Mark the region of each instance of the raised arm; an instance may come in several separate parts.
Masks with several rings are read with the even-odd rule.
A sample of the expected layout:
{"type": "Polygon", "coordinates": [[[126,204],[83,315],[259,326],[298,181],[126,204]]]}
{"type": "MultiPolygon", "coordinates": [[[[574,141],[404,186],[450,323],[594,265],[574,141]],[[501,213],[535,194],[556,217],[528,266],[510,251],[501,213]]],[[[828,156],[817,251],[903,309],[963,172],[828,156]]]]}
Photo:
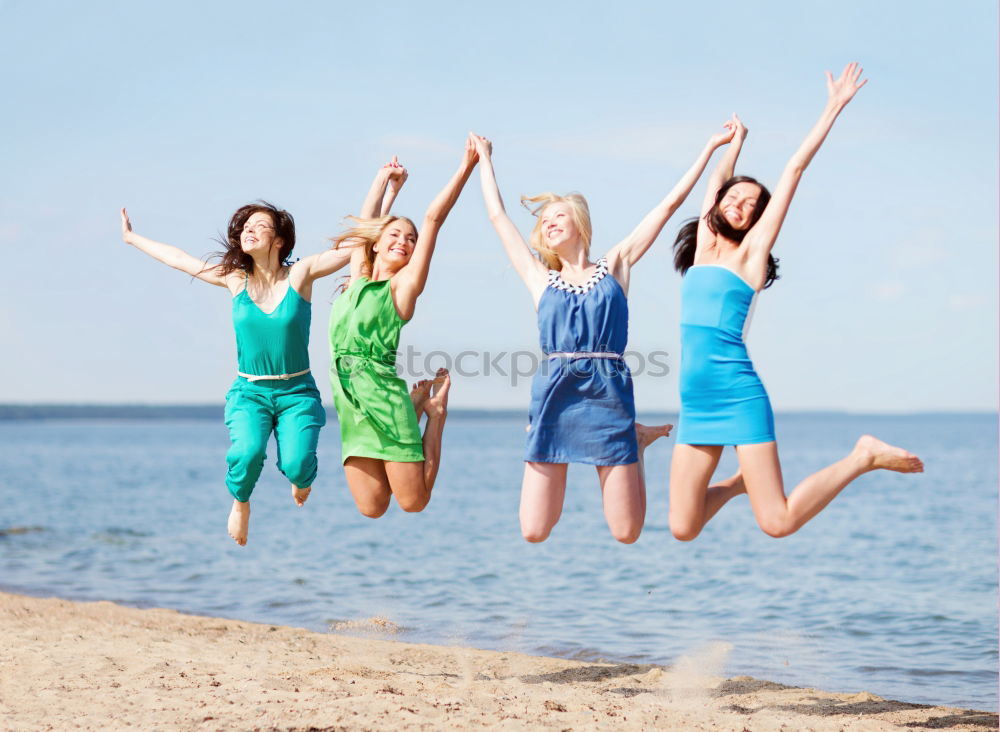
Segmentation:
{"type": "Polygon", "coordinates": [[[822,114],[787,164],[768,204],[757,223],[749,230],[743,242],[748,246],[748,256],[758,261],[765,261],[775,242],[799,182],[806,168],[826,138],[839,114],[861,87],[867,83],[867,79],[859,82],[863,69],[856,63],[849,63],[835,81],[830,72],[826,72],[828,99],[822,114]]]}
{"type": "Polygon", "coordinates": [[[177,247],[149,239],[134,232],[126,208],[121,208],[121,217],[122,237],[125,242],[155,259],[171,267],[179,270],[208,283],[227,288],[227,280],[219,272],[217,267],[208,265],[203,261],[177,247]]]}
{"type": "Polygon", "coordinates": [[[394,276],[393,292],[394,302],[399,313],[405,319],[412,317],[417,297],[421,294],[425,286],[439,230],[456,202],[478,160],[475,148],[471,140],[467,140],[460,165],[452,177],[427,208],[410,261],[394,276]]]}
{"type": "Polygon", "coordinates": [[[724,125],[727,131],[729,145],[716,166],[709,175],[700,213],[700,217],[704,217],[713,206],[719,190],[723,184],[733,176],[736,164],[748,131],[734,112],[730,120],[724,125]]]}
{"type": "Polygon", "coordinates": [[[379,212],[379,216],[385,216],[389,214],[396,197],[408,177],[408,171],[398,161],[397,156],[394,155],[391,161],[386,167],[389,168],[389,186],[383,198],[379,212]]]}
{"type": "Polygon", "coordinates": [[[720,189],[724,183],[733,177],[736,163],[747,135],[748,131],[735,113],[725,125],[730,138],[728,147],[716,166],[709,176],[697,224],[696,245],[696,251],[703,251],[714,244],[716,235],[709,227],[706,221],[706,216],[715,204],[716,198],[720,189]]]}
{"type": "Polygon", "coordinates": [[[397,195],[408,176],[406,169],[398,161],[394,155],[390,162],[383,166],[377,173],[359,211],[359,218],[374,218],[388,214],[397,195]]]}
{"type": "Polygon", "coordinates": [[[547,285],[547,269],[534,255],[517,228],[507,214],[498,187],[492,160],[492,144],[487,138],[469,133],[479,155],[481,185],[488,216],[501,240],[509,259],[531,294],[536,307],[542,293],[547,285]]]}
{"type": "MultiPolygon", "coordinates": [[[[293,284],[300,295],[307,300],[311,299],[311,284],[317,279],[332,274],[351,262],[355,247],[330,248],[323,252],[302,258],[293,265],[291,273],[293,284]]],[[[379,169],[363,202],[359,214],[361,218],[372,218],[387,214],[395,198],[407,177],[407,172],[394,155],[391,161],[379,169]]]]}
{"type": "Polygon", "coordinates": [[[709,160],[716,149],[730,142],[734,138],[735,127],[731,121],[724,125],[725,131],[711,137],[693,164],[658,205],[644,217],[637,227],[623,240],[608,252],[609,266],[616,277],[627,276],[627,269],[634,265],[645,253],[659,235],[663,227],[679,206],[683,203],[702,174],[709,160]]]}

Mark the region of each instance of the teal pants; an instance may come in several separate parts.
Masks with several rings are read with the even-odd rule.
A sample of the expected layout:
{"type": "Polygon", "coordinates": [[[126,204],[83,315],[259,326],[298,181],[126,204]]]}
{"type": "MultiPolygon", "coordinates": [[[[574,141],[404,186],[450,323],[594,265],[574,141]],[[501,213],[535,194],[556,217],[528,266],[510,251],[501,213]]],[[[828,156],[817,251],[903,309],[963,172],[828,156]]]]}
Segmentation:
{"type": "Polygon", "coordinates": [[[292,484],[300,488],[311,487],[317,473],[316,453],[320,429],[327,422],[319,391],[310,373],[285,381],[260,381],[252,383],[239,376],[226,396],[225,420],[233,444],[227,454],[228,469],[226,483],[231,494],[240,502],[248,501],[263,467],[267,442],[273,430],[276,439],[278,454],[278,468],[292,484]]]}

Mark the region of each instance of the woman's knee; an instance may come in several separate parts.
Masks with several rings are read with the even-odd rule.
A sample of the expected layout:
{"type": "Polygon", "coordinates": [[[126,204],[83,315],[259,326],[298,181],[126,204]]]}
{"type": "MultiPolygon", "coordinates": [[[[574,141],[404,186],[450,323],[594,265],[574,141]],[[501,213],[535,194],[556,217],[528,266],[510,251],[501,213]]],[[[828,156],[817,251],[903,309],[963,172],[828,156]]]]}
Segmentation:
{"type": "Polygon", "coordinates": [[[521,518],[521,532],[524,539],[530,543],[540,543],[546,540],[550,535],[558,518],[554,521],[548,521],[544,519],[521,518]]]}
{"type": "Polygon", "coordinates": [[[318,464],[315,452],[295,453],[288,458],[282,456],[279,468],[289,481],[296,486],[303,488],[311,486],[316,477],[318,464]]]}
{"type": "Polygon", "coordinates": [[[374,498],[363,501],[356,502],[359,512],[366,517],[375,519],[380,517],[385,514],[388,509],[390,502],[388,497],[384,499],[374,498]]]}
{"type": "Polygon", "coordinates": [[[266,456],[266,442],[255,439],[241,440],[232,443],[227,453],[227,462],[230,467],[240,467],[245,468],[256,465],[262,465],[266,456]]]}
{"type": "Polygon", "coordinates": [[[526,527],[522,526],[522,535],[524,539],[530,543],[540,543],[546,540],[549,536],[551,532],[551,528],[535,527],[526,527]]]}
{"type": "Polygon", "coordinates": [[[671,532],[675,539],[682,541],[692,541],[699,535],[702,528],[698,523],[690,519],[678,517],[672,515],[669,520],[669,524],[671,532]]]}
{"type": "Polygon", "coordinates": [[[783,523],[776,522],[772,523],[760,523],[760,527],[764,533],[773,538],[783,538],[788,536],[795,532],[795,528],[783,523]]]}
{"type": "Polygon", "coordinates": [[[787,516],[776,514],[770,514],[768,515],[762,515],[757,517],[758,524],[762,531],[769,536],[775,538],[782,538],[794,533],[797,527],[793,523],[787,516]]]}
{"type": "Polygon", "coordinates": [[[636,525],[632,524],[623,526],[611,527],[611,532],[614,538],[619,542],[625,544],[631,544],[638,540],[642,530],[642,525],[636,525]]]}
{"type": "Polygon", "coordinates": [[[250,440],[233,444],[227,454],[227,469],[226,484],[231,494],[239,501],[244,502],[248,500],[261,473],[265,457],[265,444],[256,444],[250,440]]]}
{"type": "Polygon", "coordinates": [[[427,494],[421,495],[414,493],[408,493],[406,494],[397,496],[397,502],[402,509],[407,512],[420,512],[428,505],[430,496],[427,494]]]}

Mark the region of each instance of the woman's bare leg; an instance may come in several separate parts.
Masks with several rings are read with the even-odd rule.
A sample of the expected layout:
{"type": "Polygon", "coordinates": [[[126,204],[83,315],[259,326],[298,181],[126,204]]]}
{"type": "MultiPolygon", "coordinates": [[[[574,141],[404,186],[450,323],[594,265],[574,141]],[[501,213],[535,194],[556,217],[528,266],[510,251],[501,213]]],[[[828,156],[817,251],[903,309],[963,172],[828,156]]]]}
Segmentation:
{"type": "Polygon", "coordinates": [[[384,462],[378,459],[363,457],[349,457],[344,464],[344,470],[348,485],[359,511],[364,515],[371,518],[377,518],[383,515],[388,508],[391,496],[391,492],[384,462]]]}
{"type": "MultiPolygon", "coordinates": [[[[440,465],[444,424],[447,417],[447,407],[450,388],[450,375],[446,369],[439,369],[434,380],[426,383],[431,393],[421,403],[422,411],[428,416],[422,440],[424,461],[410,463],[386,461],[384,465],[390,488],[400,507],[409,512],[421,512],[428,504],[440,465]]],[[[420,382],[414,390],[412,396],[424,382],[420,382]]],[[[414,400],[415,409],[418,403],[414,400]]],[[[417,412],[418,421],[421,415],[417,412]]]]}
{"type": "Polygon", "coordinates": [[[762,530],[770,536],[783,537],[795,532],[827,506],[848,484],[861,475],[872,470],[884,469],[906,473],[923,471],[923,465],[918,457],[901,448],[890,445],[869,435],[860,438],[851,452],[842,459],[811,475],[798,484],[786,499],[783,489],[783,479],[775,442],[736,447],[741,469],[754,514],[762,530]]]}
{"type": "Polygon", "coordinates": [[[644,467],[644,451],[656,438],[668,436],[673,425],[646,426],[636,422],[636,432],[639,459],[637,463],[614,466],[598,466],[597,470],[601,486],[604,512],[609,529],[616,540],[629,545],[637,540],[644,525],[647,500],[644,467]]]}
{"type": "Polygon", "coordinates": [[[629,545],[638,539],[644,524],[646,508],[646,499],[642,465],[640,461],[633,464],[609,466],[596,466],[601,487],[604,512],[609,529],[616,540],[629,545]]]}
{"type": "Polygon", "coordinates": [[[567,471],[567,464],[526,462],[522,486],[519,512],[522,535],[529,542],[536,543],[544,541],[560,518],[564,500],[567,471]]]}
{"type": "Polygon", "coordinates": [[[696,538],[708,521],[735,493],[736,487],[742,485],[738,480],[727,486],[725,482],[709,487],[723,450],[723,446],[713,446],[678,444],[674,447],[671,463],[669,494],[669,523],[673,537],[687,542],[696,538]]]}
{"type": "Polygon", "coordinates": [[[447,415],[448,400],[451,382],[449,372],[443,368],[438,370],[436,377],[432,383],[432,392],[430,398],[424,403],[424,411],[428,418],[423,438],[424,464],[424,481],[429,499],[440,466],[442,445],[443,430],[447,415]]]}

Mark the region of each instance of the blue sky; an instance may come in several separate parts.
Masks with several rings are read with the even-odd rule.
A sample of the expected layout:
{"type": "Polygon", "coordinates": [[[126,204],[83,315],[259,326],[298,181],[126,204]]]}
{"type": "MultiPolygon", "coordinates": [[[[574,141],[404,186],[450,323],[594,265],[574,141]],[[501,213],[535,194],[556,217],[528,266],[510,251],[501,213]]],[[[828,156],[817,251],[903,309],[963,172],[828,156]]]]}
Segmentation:
{"type": "MultiPolygon", "coordinates": [[[[0,1],[0,53],[6,112],[0,119],[0,240],[12,266],[0,302],[0,335],[9,355],[0,363],[1,402],[221,403],[236,366],[227,294],[158,264],[120,242],[117,209],[127,204],[137,231],[204,256],[235,207],[263,197],[291,210],[298,222],[299,256],[318,251],[358,205],[376,168],[396,153],[412,172],[395,210],[416,218],[454,169],[468,129],[492,137],[500,186],[516,222],[527,232],[533,220],[514,206],[519,193],[579,190],[589,198],[594,221],[594,253],[600,254],[624,236],[665,193],[731,112],[739,113],[751,131],[738,169],[772,185],[826,100],[822,73],[858,59],[871,80],[846,110],[804,178],[776,248],[784,276],[758,303],[748,345],[776,408],[899,412],[997,408],[997,7],[995,3],[847,2],[822,10],[800,3],[623,3],[383,3],[373,10],[360,3],[69,3],[0,1]]],[[[402,343],[423,352],[536,350],[535,313],[485,216],[475,175],[441,234],[429,283],[402,343]]],[[[676,409],[679,279],[670,267],[670,244],[681,220],[697,213],[700,185],[634,272],[630,296],[632,350],[668,352],[671,374],[636,378],[639,411],[676,409]]],[[[453,405],[527,407],[527,383],[495,375],[457,378],[453,405]]],[[[335,276],[314,288],[312,362],[322,391],[328,400],[326,324],[335,276]]]]}

